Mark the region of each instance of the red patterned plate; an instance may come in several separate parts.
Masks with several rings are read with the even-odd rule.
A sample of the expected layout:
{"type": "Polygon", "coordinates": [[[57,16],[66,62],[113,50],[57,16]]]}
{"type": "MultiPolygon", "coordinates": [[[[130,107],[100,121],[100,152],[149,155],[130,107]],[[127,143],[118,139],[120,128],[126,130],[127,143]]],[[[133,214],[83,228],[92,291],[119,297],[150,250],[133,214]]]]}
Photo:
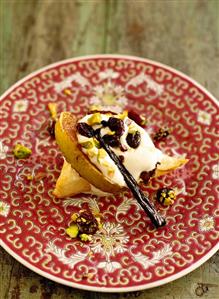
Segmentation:
{"type": "Polygon", "coordinates": [[[149,60],[126,56],[108,55],[100,55],[66,60],[46,67],[28,76],[13,86],[1,97],[0,106],[0,224],[1,246],[21,263],[36,272],[57,282],[70,286],[94,291],[115,292],[131,291],[145,289],[161,285],[176,279],[190,272],[202,264],[215,253],[218,247],[218,187],[219,171],[218,154],[219,140],[218,129],[219,111],[217,102],[211,94],[198,84],[183,74],[171,68],[149,60]],[[149,220],[128,191],[115,196],[97,198],[83,195],[62,200],[57,199],[51,194],[62,165],[62,157],[54,141],[49,135],[47,128],[49,113],[47,106],[49,102],[57,102],[59,111],[70,110],[79,115],[83,115],[91,104],[98,104],[120,108],[130,108],[147,117],[149,125],[147,129],[153,134],[160,127],[167,126],[173,129],[172,135],[158,145],[165,152],[177,155],[184,155],[190,159],[189,163],[183,168],[161,178],[152,181],[150,188],[143,187],[144,191],[152,196],[160,186],[176,186],[180,191],[176,203],[170,207],[158,207],[167,220],[167,226],[157,230],[152,227],[149,220]],[[64,233],[72,213],[88,206],[93,211],[100,211],[105,217],[102,231],[95,234],[93,240],[89,243],[72,240],[64,233]],[[27,159],[16,160],[12,153],[13,145],[20,142],[32,149],[32,155],[27,159]]]}

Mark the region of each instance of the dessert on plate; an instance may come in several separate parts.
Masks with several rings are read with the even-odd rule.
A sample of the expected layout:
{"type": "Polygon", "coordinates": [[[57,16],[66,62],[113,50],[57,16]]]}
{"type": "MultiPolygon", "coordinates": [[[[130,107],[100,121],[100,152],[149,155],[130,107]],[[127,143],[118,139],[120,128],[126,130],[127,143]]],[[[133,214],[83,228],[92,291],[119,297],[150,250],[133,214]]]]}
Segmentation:
{"type": "Polygon", "coordinates": [[[56,140],[64,156],[64,163],[54,191],[55,195],[60,198],[71,196],[81,193],[87,193],[99,195],[105,195],[108,193],[115,193],[127,187],[126,183],[121,172],[116,164],[110,157],[104,148],[100,144],[96,137],[92,136],[89,131],[89,126],[98,131],[103,140],[112,150],[138,183],[142,180],[146,183],[152,176],[157,177],[165,174],[185,164],[188,160],[181,157],[168,156],[156,147],[146,130],[129,117],[126,111],[120,114],[116,114],[111,112],[101,112],[93,111],[78,120],[73,113],[67,112],[62,112],[56,124],[55,132],[56,140]]]}

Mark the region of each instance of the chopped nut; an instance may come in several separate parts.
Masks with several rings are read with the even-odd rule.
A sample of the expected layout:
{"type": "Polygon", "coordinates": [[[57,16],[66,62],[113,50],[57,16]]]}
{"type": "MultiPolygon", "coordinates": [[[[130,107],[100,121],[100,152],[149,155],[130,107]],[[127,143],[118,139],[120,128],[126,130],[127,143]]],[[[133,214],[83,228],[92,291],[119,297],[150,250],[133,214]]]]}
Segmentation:
{"type": "Polygon", "coordinates": [[[90,235],[83,233],[84,234],[80,234],[79,236],[81,240],[85,242],[89,241],[93,240],[92,239],[91,235],[90,235]]]}
{"type": "Polygon", "coordinates": [[[26,176],[27,180],[33,180],[33,175],[31,174],[27,174],[26,176]]]}
{"type": "Polygon", "coordinates": [[[124,113],[118,114],[118,118],[122,120],[124,120],[128,115],[128,111],[126,110],[124,111],[122,112],[124,113]]]}
{"type": "Polygon", "coordinates": [[[106,157],[107,155],[106,151],[102,148],[98,150],[98,153],[97,158],[100,163],[100,160],[106,157]]]}
{"type": "Polygon", "coordinates": [[[100,124],[102,119],[101,115],[98,111],[97,113],[95,113],[88,119],[88,123],[89,125],[100,124]]]}
{"type": "Polygon", "coordinates": [[[28,158],[31,154],[32,153],[31,149],[30,149],[25,146],[21,144],[16,144],[13,150],[13,153],[15,157],[19,159],[23,159],[28,158]]]}
{"type": "Polygon", "coordinates": [[[131,123],[128,128],[128,133],[133,134],[137,131],[137,130],[136,126],[132,123],[131,123]]]}
{"type": "Polygon", "coordinates": [[[98,140],[95,138],[93,138],[93,140],[95,147],[100,148],[100,144],[98,140]]]}
{"type": "Polygon", "coordinates": [[[173,204],[176,198],[176,190],[175,190],[171,188],[162,188],[157,191],[157,200],[165,206],[168,206],[173,204]]]}
{"type": "Polygon", "coordinates": [[[57,119],[57,104],[55,103],[48,103],[48,106],[52,119],[55,120],[57,119]]]}
{"type": "Polygon", "coordinates": [[[92,148],[88,150],[87,153],[90,158],[91,158],[95,157],[96,153],[96,149],[94,148],[92,148]]]}
{"type": "Polygon", "coordinates": [[[66,229],[66,233],[72,238],[77,238],[75,237],[79,236],[81,240],[85,242],[91,240],[91,235],[96,233],[96,232],[100,227],[100,214],[96,219],[94,216],[90,211],[84,210],[79,211],[79,213],[75,213],[70,217],[73,222],[70,227],[66,229]]]}
{"type": "Polygon", "coordinates": [[[47,175],[47,173],[45,172],[40,172],[36,174],[34,178],[36,179],[34,180],[40,180],[46,177],[47,175]]]}
{"type": "Polygon", "coordinates": [[[92,141],[85,141],[87,142],[83,142],[82,141],[81,146],[86,149],[90,149],[94,147],[94,145],[92,141]]]}
{"type": "Polygon", "coordinates": [[[111,135],[109,136],[115,135],[115,131],[111,131],[110,128],[107,132],[107,135],[111,135]]]}
{"type": "Polygon", "coordinates": [[[155,133],[157,134],[155,134],[153,139],[156,141],[159,141],[166,138],[170,133],[170,129],[165,129],[161,128],[155,133]]]}
{"type": "Polygon", "coordinates": [[[77,237],[79,232],[79,228],[78,228],[77,224],[72,224],[68,229],[67,227],[66,232],[71,238],[75,238],[77,237]]]}
{"type": "Polygon", "coordinates": [[[101,221],[101,217],[96,216],[96,219],[98,223],[98,229],[100,229],[104,226],[103,225],[101,221]]]}
{"type": "Polygon", "coordinates": [[[74,223],[75,222],[79,216],[79,214],[75,213],[73,215],[72,213],[71,219],[74,223]]]}
{"type": "Polygon", "coordinates": [[[69,97],[72,93],[73,92],[69,89],[64,89],[64,91],[63,91],[65,95],[69,95],[69,97]]]}
{"type": "Polygon", "coordinates": [[[80,211],[79,215],[75,222],[76,222],[79,228],[80,232],[80,233],[93,234],[98,230],[98,223],[96,219],[90,211],[83,210],[81,211],[80,211]]]}
{"type": "Polygon", "coordinates": [[[115,172],[114,168],[109,167],[108,172],[107,172],[110,177],[113,177],[115,173],[115,172]]]}
{"type": "Polygon", "coordinates": [[[110,164],[108,162],[104,161],[102,162],[102,166],[106,167],[110,167],[110,164]]]}
{"type": "Polygon", "coordinates": [[[83,273],[82,274],[82,278],[86,278],[91,279],[94,275],[94,273],[85,272],[83,273]]]}

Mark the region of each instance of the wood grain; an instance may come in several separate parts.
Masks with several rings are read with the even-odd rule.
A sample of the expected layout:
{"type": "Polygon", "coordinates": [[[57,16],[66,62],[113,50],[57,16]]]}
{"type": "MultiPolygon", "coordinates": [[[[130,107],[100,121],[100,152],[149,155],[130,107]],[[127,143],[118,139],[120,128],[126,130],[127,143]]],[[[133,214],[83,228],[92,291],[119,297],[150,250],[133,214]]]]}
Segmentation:
{"type": "MultiPolygon", "coordinates": [[[[181,0],[177,1],[159,0],[150,1],[146,0],[87,0],[82,1],[66,0],[0,0],[0,94],[11,85],[30,72],[48,64],[63,59],[81,55],[103,53],[115,53],[141,56],[165,63],[186,73],[208,88],[211,93],[219,98],[219,0],[181,0]]],[[[157,298],[168,299],[183,299],[200,298],[218,299],[219,287],[218,289],[219,258],[217,254],[199,268],[183,278],[164,286],[154,289],[126,294],[101,294],[82,291],[59,285],[39,276],[21,265],[1,249],[0,254],[0,298],[18,299],[23,298],[40,298],[44,299],[67,298],[79,299],[86,298],[130,298],[153,299],[157,298]]]]}

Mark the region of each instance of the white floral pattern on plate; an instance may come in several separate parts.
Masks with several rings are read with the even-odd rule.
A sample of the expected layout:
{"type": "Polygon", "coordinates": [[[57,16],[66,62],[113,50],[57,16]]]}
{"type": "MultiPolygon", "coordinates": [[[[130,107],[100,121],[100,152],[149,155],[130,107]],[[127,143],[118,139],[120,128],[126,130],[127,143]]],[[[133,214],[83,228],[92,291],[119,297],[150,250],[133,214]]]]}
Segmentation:
{"type": "Polygon", "coordinates": [[[13,110],[15,112],[23,112],[27,111],[28,105],[28,100],[24,99],[20,100],[19,100],[14,103],[13,110]]]}
{"type": "Polygon", "coordinates": [[[102,85],[98,85],[93,88],[94,95],[90,99],[90,104],[93,105],[104,106],[104,109],[114,110],[116,112],[121,112],[123,108],[127,105],[128,101],[124,94],[125,94],[125,91],[123,87],[119,85],[115,85],[115,84],[111,82],[108,82],[102,85]]]}
{"type": "Polygon", "coordinates": [[[213,169],[213,174],[212,175],[213,179],[219,179],[219,163],[218,163],[214,165],[213,164],[212,171],[213,169]]]}
{"type": "Polygon", "coordinates": [[[115,79],[119,77],[119,73],[114,71],[113,69],[107,69],[103,71],[98,73],[99,78],[103,79],[101,80],[110,79],[115,79]]]}
{"type": "Polygon", "coordinates": [[[136,261],[142,265],[145,270],[154,265],[160,262],[163,258],[167,256],[171,256],[173,254],[172,249],[172,247],[168,244],[166,244],[161,250],[155,251],[152,253],[152,257],[150,258],[140,252],[139,252],[135,254],[131,252],[132,255],[135,260],[136,261]]]}
{"type": "MultiPolygon", "coordinates": [[[[218,239],[217,228],[216,185],[214,180],[218,177],[215,124],[218,113],[218,107],[213,97],[204,89],[187,77],[167,67],[146,60],[127,57],[104,56],[104,57],[69,60],[49,67],[29,76],[15,86],[3,96],[0,102],[0,111],[5,115],[0,130],[3,145],[13,149],[15,139],[31,148],[33,152],[30,159],[18,160],[6,152],[6,157],[0,160],[0,166],[5,171],[0,173],[1,201],[11,206],[1,216],[0,230],[1,240],[4,248],[18,257],[20,261],[32,269],[54,280],[74,287],[115,292],[138,290],[160,285],[184,275],[201,264],[214,253],[218,239]],[[52,190],[61,168],[62,160],[54,140],[50,141],[46,126],[49,115],[47,107],[49,101],[58,102],[59,110],[70,110],[80,117],[88,111],[91,97],[96,95],[98,91],[102,93],[99,99],[102,103],[104,92],[104,85],[113,86],[115,94],[122,98],[124,89],[128,102],[119,103],[127,109],[133,109],[147,117],[153,134],[155,129],[167,124],[175,128],[174,133],[158,145],[164,150],[170,148],[180,154],[187,152],[190,160],[185,169],[151,181],[150,189],[143,185],[142,190],[152,198],[159,186],[177,186],[181,191],[172,207],[158,207],[166,218],[169,225],[162,229],[155,230],[148,219],[128,192],[114,196],[102,197],[97,201],[90,197],[69,198],[64,201],[53,197],[52,190]],[[104,212],[105,222],[111,224],[104,233],[108,238],[106,243],[103,235],[100,236],[100,252],[94,252],[91,248],[92,243],[80,245],[78,241],[69,239],[64,231],[70,220],[70,214],[88,206],[91,210],[104,212]],[[21,112],[13,112],[13,103],[28,98],[28,110],[21,112]],[[45,179],[27,181],[27,174],[34,175],[41,171],[47,174],[45,179]],[[205,124],[198,122],[198,111],[203,111],[211,117],[204,117],[205,124]],[[80,275],[83,271],[93,273],[94,277],[83,280],[80,275]],[[119,248],[116,239],[124,233],[124,240],[119,248]],[[114,224],[116,232],[112,234],[114,224]]],[[[110,103],[117,104],[118,96],[110,103]]]]}
{"type": "Polygon", "coordinates": [[[210,230],[214,229],[215,225],[215,222],[213,217],[211,216],[207,216],[209,217],[206,217],[202,219],[199,221],[199,225],[200,231],[205,232],[212,231],[210,230]]]}
{"type": "Polygon", "coordinates": [[[68,77],[61,81],[54,84],[55,91],[59,94],[66,89],[67,89],[72,87],[72,83],[75,82],[81,86],[81,87],[90,86],[90,84],[88,80],[82,75],[78,72],[77,72],[72,75],[68,77]]]}
{"type": "Polygon", "coordinates": [[[207,113],[206,111],[200,110],[198,112],[198,121],[201,123],[206,125],[210,125],[211,123],[211,114],[207,113]]]}
{"type": "Polygon", "coordinates": [[[0,159],[5,159],[9,148],[7,147],[9,146],[4,145],[2,141],[0,141],[0,159]]]}
{"type": "Polygon", "coordinates": [[[4,202],[0,201],[0,215],[5,216],[3,217],[7,217],[9,213],[10,209],[10,205],[4,202]]]}
{"type": "Polygon", "coordinates": [[[157,95],[161,95],[163,93],[164,87],[162,84],[159,84],[153,80],[150,76],[142,72],[138,75],[132,78],[126,85],[126,89],[127,91],[130,86],[134,86],[135,87],[143,83],[145,83],[147,84],[147,88],[153,90],[157,95]]]}

